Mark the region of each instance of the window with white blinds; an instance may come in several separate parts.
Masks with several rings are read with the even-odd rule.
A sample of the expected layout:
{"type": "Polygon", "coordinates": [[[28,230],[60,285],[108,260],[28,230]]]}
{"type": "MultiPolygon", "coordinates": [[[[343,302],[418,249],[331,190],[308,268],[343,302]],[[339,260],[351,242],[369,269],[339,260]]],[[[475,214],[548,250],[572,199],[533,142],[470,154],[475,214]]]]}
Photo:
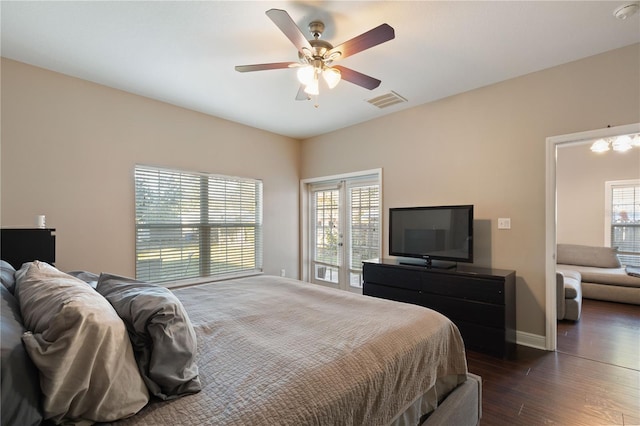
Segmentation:
{"type": "Polygon", "coordinates": [[[608,234],[606,236],[610,246],[618,249],[618,256],[622,264],[627,265],[640,266],[640,180],[630,180],[628,181],[621,181],[607,182],[607,211],[609,212],[605,230],[608,234]]]}
{"type": "Polygon", "coordinates": [[[351,187],[349,192],[350,204],[351,247],[350,260],[351,268],[354,270],[362,271],[362,261],[379,257],[380,237],[380,193],[378,184],[368,185],[351,187]]]}
{"type": "Polygon", "coordinates": [[[258,180],[142,166],[135,166],[136,271],[136,277],[140,280],[158,282],[233,274],[240,275],[262,271],[262,182],[258,180]]]}

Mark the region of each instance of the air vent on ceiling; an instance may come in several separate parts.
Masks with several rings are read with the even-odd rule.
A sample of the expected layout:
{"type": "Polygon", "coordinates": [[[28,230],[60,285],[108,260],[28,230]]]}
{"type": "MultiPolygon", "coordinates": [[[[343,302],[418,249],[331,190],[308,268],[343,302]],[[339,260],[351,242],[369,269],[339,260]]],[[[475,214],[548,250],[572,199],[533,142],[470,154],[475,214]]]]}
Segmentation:
{"type": "Polygon", "coordinates": [[[407,99],[401,96],[393,91],[391,91],[383,95],[367,100],[371,104],[381,109],[400,103],[407,102],[407,99]]]}

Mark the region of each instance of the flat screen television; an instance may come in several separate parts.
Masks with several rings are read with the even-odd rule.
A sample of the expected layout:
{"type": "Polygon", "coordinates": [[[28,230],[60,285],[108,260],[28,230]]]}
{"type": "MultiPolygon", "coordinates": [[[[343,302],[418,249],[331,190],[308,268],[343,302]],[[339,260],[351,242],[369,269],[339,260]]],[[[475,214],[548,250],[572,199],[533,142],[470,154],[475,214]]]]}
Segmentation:
{"type": "Polygon", "coordinates": [[[456,266],[454,262],[473,263],[473,205],[456,205],[452,206],[441,206],[389,208],[389,255],[399,257],[424,259],[428,267],[439,265],[446,267],[456,266]],[[443,263],[437,261],[448,261],[443,263]]]}

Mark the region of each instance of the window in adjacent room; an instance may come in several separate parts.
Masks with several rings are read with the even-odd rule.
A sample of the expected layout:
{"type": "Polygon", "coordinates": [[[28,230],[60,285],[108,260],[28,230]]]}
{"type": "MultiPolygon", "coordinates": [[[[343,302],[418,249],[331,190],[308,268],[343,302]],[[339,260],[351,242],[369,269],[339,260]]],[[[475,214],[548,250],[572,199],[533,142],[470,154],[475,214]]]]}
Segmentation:
{"type": "Polygon", "coordinates": [[[609,181],[605,183],[605,192],[606,196],[605,207],[605,245],[618,249],[618,256],[623,265],[629,265],[640,266],[640,179],[620,181],[609,181]]]}
{"type": "Polygon", "coordinates": [[[262,271],[262,182],[254,179],[234,177],[142,166],[135,166],[136,277],[140,280],[158,282],[225,275],[244,275],[262,271]]]}

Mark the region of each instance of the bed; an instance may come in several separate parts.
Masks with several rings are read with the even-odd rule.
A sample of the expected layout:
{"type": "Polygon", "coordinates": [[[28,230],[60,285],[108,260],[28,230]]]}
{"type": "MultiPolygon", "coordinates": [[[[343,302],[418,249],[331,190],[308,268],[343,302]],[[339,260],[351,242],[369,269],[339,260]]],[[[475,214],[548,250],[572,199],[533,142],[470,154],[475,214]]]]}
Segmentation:
{"type": "MultiPolygon", "coordinates": [[[[160,398],[150,390],[148,401],[138,402],[134,412],[110,418],[71,416],[77,422],[111,424],[119,426],[168,425],[430,425],[442,424],[477,425],[481,416],[481,379],[467,371],[463,341],[455,325],[437,312],[413,305],[353,294],[281,277],[260,275],[175,289],[170,292],[177,300],[195,337],[190,370],[191,378],[183,394],[160,398]],[[197,388],[187,389],[197,381],[197,388]]],[[[12,311],[25,307],[11,301],[12,293],[4,290],[9,274],[3,263],[3,378],[2,390],[3,424],[11,424],[5,407],[42,411],[42,401],[25,400],[24,379],[12,378],[5,360],[5,347],[12,339],[5,339],[6,312],[19,319],[21,314],[12,311]]],[[[107,276],[114,282],[114,276],[70,273],[75,285],[81,282],[94,293],[101,288],[100,280],[107,276]]],[[[143,286],[156,290],[157,286],[122,278],[130,290],[143,286]]],[[[69,421],[63,412],[53,419],[57,421],[69,421]]],[[[136,342],[132,340],[133,352],[138,356],[136,342]]],[[[11,350],[13,362],[19,348],[11,350]]],[[[40,370],[40,386],[45,389],[42,379],[44,375],[40,370]]],[[[130,336],[132,329],[123,315],[130,336]]],[[[25,289],[19,301],[27,300],[25,289]]],[[[34,366],[21,366],[23,372],[34,366]]]]}

